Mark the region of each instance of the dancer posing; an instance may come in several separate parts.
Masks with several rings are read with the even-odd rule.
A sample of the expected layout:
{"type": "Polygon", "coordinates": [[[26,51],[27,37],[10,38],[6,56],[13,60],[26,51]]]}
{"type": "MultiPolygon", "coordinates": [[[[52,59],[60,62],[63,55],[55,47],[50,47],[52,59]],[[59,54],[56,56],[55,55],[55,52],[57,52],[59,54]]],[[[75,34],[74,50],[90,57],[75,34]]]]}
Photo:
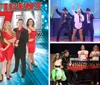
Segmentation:
{"type": "Polygon", "coordinates": [[[88,53],[89,53],[86,49],[85,51],[85,46],[83,45],[81,45],[81,49],[82,50],[78,51],[78,57],[82,60],[89,58],[88,57],[88,53]]]}
{"type": "Polygon", "coordinates": [[[15,57],[15,67],[12,73],[14,73],[18,71],[19,61],[21,58],[22,70],[22,76],[21,76],[23,79],[26,73],[26,62],[25,64],[26,58],[26,44],[28,41],[28,30],[24,29],[23,26],[23,21],[24,20],[20,19],[18,21],[18,28],[15,28],[14,30],[16,34],[16,38],[15,47],[15,53],[14,51],[15,57]]]}
{"type": "Polygon", "coordinates": [[[57,37],[56,41],[59,41],[60,35],[61,32],[63,28],[66,28],[68,34],[69,40],[70,42],[71,40],[71,32],[70,29],[71,31],[70,26],[70,22],[69,24],[70,19],[71,19],[69,14],[67,12],[69,11],[65,8],[63,8],[61,13],[60,11],[59,13],[58,8],[57,4],[56,6],[55,4],[56,12],[61,16],[60,21],[60,26],[57,33],[57,37]]]}
{"type": "Polygon", "coordinates": [[[8,48],[10,45],[10,44],[7,40],[3,38],[2,31],[0,29],[0,68],[1,66],[0,73],[0,82],[4,81],[3,80],[2,68],[2,64],[5,59],[4,52],[7,48],[8,50],[8,48]],[[7,45],[4,49],[3,47],[3,43],[6,43],[7,45]]]}
{"type": "Polygon", "coordinates": [[[55,56],[54,56],[52,61],[54,65],[54,67],[51,74],[51,80],[53,81],[53,85],[56,85],[58,82],[58,85],[61,85],[59,84],[64,82],[61,82],[66,80],[65,72],[64,74],[64,72],[62,68],[63,68],[62,65],[62,59],[60,58],[60,54],[58,53],[56,53],[55,56]]]}
{"type": "MultiPolygon", "coordinates": [[[[7,40],[10,44],[10,46],[4,51],[4,55],[7,61],[6,66],[6,72],[5,73],[8,80],[9,80],[11,76],[10,75],[10,71],[12,59],[14,51],[14,43],[16,39],[15,34],[15,33],[12,28],[11,25],[12,24],[8,21],[6,21],[4,25],[3,32],[2,31],[3,35],[3,38],[7,40]]],[[[6,43],[4,43],[4,47],[5,47],[9,44],[6,43]]]]}
{"type": "Polygon", "coordinates": [[[37,33],[35,28],[34,25],[34,20],[31,18],[30,17],[27,21],[27,25],[29,37],[28,44],[27,43],[28,47],[28,55],[29,69],[32,73],[33,72],[32,67],[32,63],[36,68],[37,66],[34,61],[34,54],[36,46],[35,42],[36,44],[36,33],[37,33]]]}
{"type": "Polygon", "coordinates": [[[81,13],[81,11],[78,5],[78,9],[77,13],[75,13],[74,8],[74,4],[72,4],[72,12],[74,16],[75,28],[74,26],[72,37],[72,41],[74,41],[74,38],[76,34],[77,30],[79,30],[80,40],[83,41],[82,28],[82,22],[84,21],[84,17],[81,13]]]}
{"type": "Polygon", "coordinates": [[[93,23],[94,15],[91,13],[89,7],[88,9],[87,7],[86,12],[83,12],[81,9],[81,12],[84,16],[85,19],[83,23],[83,39],[85,42],[85,37],[87,34],[89,29],[90,33],[91,38],[90,38],[92,42],[94,39],[94,34],[93,23]]]}

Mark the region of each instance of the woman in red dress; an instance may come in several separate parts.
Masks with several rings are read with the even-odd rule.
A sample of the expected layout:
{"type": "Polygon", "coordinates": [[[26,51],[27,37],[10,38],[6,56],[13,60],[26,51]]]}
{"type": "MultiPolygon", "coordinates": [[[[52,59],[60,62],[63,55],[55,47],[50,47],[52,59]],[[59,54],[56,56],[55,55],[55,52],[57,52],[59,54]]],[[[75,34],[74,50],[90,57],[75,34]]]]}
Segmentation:
{"type": "Polygon", "coordinates": [[[32,67],[33,64],[36,68],[37,66],[34,61],[34,56],[33,56],[35,51],[36,45],[36,35],[37,31],[35,29],[34,24],[34,20],[31,18],[30,17],[27,21],[27,25],[29,36],[29,40],[27,46],[28,44],[28,55],[29,69],[32,73],[33,72],[32,67]]]}
{"type": "MultiPolygon", "coordinates": [[[[2,32],[4,39],[6,39],[10,44],[10,45],[4,52],[5,59],[7,60],[6,66],[6,70],[5,74],[6,74],[8,80],[9,80],[11,76],[10,75],[10,71],[11,63],[14,51],[14,43],[16,39],[15,37],[15,33],[11,27],[11,25],[9,21],[6,21],[4,25],[3,32],[2,32]]],[[[8,44],[4,43],[4,47],[8,46],[6,45],[8,44]]]]}
{"type": "MultiPolygon", "coordinates": [[[[0,32],[0,64],[2,68],[2,62],[5,60],[5,55],[4,57],[3,53],[10,45],[10,44],[7,40],[3,38],[1,29],[0,32]],[[3,45],[3,42],[5,42],[7,45],[4,49],[2,45],[3,45]]],[[[3,80],[3,78],[2,69],[0,69],[0,82],[4,81],[3,80]]]]}

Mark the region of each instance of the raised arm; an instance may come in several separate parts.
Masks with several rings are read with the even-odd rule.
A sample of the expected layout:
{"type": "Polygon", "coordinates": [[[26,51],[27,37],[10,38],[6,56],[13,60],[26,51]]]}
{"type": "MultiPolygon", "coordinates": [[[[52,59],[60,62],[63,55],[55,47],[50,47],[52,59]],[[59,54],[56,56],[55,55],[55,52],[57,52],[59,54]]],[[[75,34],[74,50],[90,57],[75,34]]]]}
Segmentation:
{"type": "Polygon", "coordinates": [[[72,12],[74,16],[76,14],[74,10],[74,4],[72,4],[72,12]]]}
{"type": "Polygon", "coordinates": [[[55,6],[57,14],[59,14],[61,17],[61,12],[59,12],[58,7],[59,6],[55,4],[54,6],[55,6]]]}

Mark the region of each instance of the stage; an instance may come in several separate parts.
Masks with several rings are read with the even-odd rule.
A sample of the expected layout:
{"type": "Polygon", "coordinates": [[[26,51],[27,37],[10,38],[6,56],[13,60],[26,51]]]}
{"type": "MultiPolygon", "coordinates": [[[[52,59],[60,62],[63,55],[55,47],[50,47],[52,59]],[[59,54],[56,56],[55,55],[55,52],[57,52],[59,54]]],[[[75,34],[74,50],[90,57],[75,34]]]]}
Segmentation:
{"type": "MultiPolygon", "coordinates": [[[[57,33],[59,26],[59,18],[54,18],[51,20],[50,27],[50,38],[51,42],[56,42],[57,33]]],[[[100,42],[100,19],[94,19],[94,42],[100,42]]],[[[66,29],[64,29],[61,31],[61,35],[59,41],[62,42],[69,42],[68,37],[66,34],[67,33],[66,29]]],[[[88,35],[86,37],[86,42],[91,42],[90,39],[90,32],[88,32],[88,35]]],[[[75,42],[80,42],[79,38],[79,34],[77,33],[75,38],[75,42]]],[[[72,30],[72,29],[71,28],[71,30],[72,30]]],[[[72,34],[72,31],[71,32],[72,34]]]]}

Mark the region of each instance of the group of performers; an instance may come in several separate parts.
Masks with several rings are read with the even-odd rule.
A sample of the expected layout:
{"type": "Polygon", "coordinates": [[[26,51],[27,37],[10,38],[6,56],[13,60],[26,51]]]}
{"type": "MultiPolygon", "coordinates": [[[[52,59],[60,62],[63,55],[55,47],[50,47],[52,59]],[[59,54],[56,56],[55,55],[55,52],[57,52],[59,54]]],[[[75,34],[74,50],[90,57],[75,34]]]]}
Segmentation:
{"type": "Polygon", "coordinates": [[[61,17],[60,20],[60,26],[57,33],[57,37],[56,41],[59,41],[60,35],[63,28],[66,28],[69,39],[69,41],[74,41],[74,38],[78,29],[79,32],[80,38],[81,41],[85,41],[86,40],[85,37],[89,29],[91,36],[91,41],[95,40],[94,39],[93,40],[94,36],[93,21],[94,17],[92,13],[91,13],[89,8],[86,9],[86,13],[85,11],[84,13],[80,7],[80,4],[78,4],[78,9],[76,12],[74,9],[74,4],[72,4],[72,11],[73,15],[68,12],[67,8],[64,7],[62,10],[62,12],[60,12],[58,11],[58,7],[59,6],[55,5],[56,11],[60,16],[61,17]],[[71,33],[71,29],[73,29],[73,33],[71,33]]]}
{"type": "MultiPolygon", "coordinates": [[[[6,59],[6,71],[5,73],[7,80],[10,80],[11,76],[10,73],[13,54],[14,54],[15,58],[15,67],[13,71],[11,72],[13,73],[18,72],[19,62],[19,60],[21,60],[22,70],[22,76],[20,77],[24,78],[26,73],[26,62],[25,64],[26,60],[26,44],[28,48],[28,59],[29,65],[29,69],[32,73],[34,70],[33,71],[32,66],[33,64],[36,68],[37,66],[34,61],[34,54],[36,46],[36,36],[37,32],[35,28],[35,24],[33,19],[31,18],[30,17],[27,21],[26,25],[27,27],[27,28],[26,30],[23,26],[23,21],[24,23],[23,19],[19,19],[18,22],[18,27],[14,29],[12,27],[10,22],[8,21],[5,22],[3,27],[1,31],[0,29],[0,64],[3,64],[6,59]]],[[[1,67],[0,72],[0,81],[1,83],[3,79],[2,68],[3,68],[5,67],[1,67]]]]}
{"type": "MultiPolygon", "coordinates": [[[[65,50],[65,51],[60,54],[61,53],[57,53],[52,57],[53,69],[51,73],[51,81],[54,81],[52,82],[53,84],[51,85],[58,85],[56,84],[61,85],[62,82],[62,85],[70,85],[69,81],[68,80],[68,71],[67,66],[70,65],[70,54],[68,50],[65,50]]],[[[93,49],[94,50],[90,52],[90,53],[89,55],[89,51],[85,49],[85,46],[83,45],[81,45],[81,50],[80,50],[77,52],[78,56],[79,59],[82,60],[90,59],[94,60],[98,60],[100,56],[100,51],[98,46],[96,45],[94,45],[93,49]]],[[[98,85],[99,85],[99,79],[97,78],[96,82],[97,84],[98,85]]],[[[99,77],[98,75],[97,73],[97,77],[99,77]]]]}

